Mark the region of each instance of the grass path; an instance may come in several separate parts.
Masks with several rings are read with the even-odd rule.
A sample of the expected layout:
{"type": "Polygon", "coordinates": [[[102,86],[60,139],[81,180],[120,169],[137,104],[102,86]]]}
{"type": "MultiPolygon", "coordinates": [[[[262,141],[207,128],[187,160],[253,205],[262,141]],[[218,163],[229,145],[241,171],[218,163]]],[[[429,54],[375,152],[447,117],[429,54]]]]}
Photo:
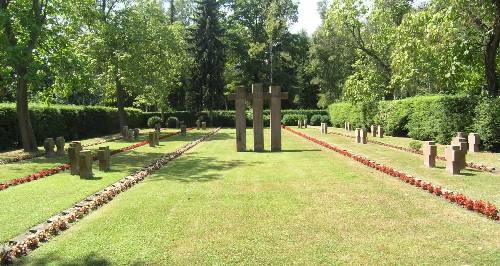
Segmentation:
{"type": "MultiPolygon", "coordinates": [[[[500,169],[500,153],[482,152],[478,153],[468,153],[467,158],[472,162],[484,164],[488,166],[493,166],[500,169]]],[[[397,145],[402,147],[409,148],[409,143],[414,139],[402,137],[395,137],[386,135],[384,138],[371,138],[369,135],[368,139],[372,139],[378,141],[384,142],[390,144],[397,145]]],[[[353,131],[349,132],[341,128],[337,128],[329,127],[329,131],[338,133],[356,135],[353,131]]],[[[446,145],[437,144],[438,150],[438,156],[444,156],[444,152],[446,145]]]]}
{"type": "MultiPolygon", "coordinates": [[[[22,263],[34,265],[122,265],[127,264],[170,265],[225,264],[399,264],[487,264],[492,265],[500,263],[500,228],[498,224],[377,172],[283,131],[284,153],[234,153],[234,130],[224,130],[212,139],[172,163],[81,221],[73,227],[26,257],[22,263]]],[[[252,138],[249,130],[248,139],[252,138]]]]}
{"type": "Polygon", "coordinates": [[[0,191],[0,200],[1,204],[0,213],[0,243],[5,242],[14,237],[26,231],[31,227],[41,222],[55,214],[64,210],[70,207],[75,203],[126,176],[135,170],[140,168],[152,160],[159,157],[164,153],[173,151],[185,144],[202,136],[201,132],[190,132],[186,137],[180,136],[176,136],[165,139],[160,142],[161,146],[156,148],[152,148],[148,146],[144,146],[135,150],[123,153],[112,157],[111,163],[112,171],[106,173],[98,171],[98,162],[94,162],[94,170],[95,178],[91,180],[87,180],[81,179],[77,176],[71,176],[68,171],[52,176],[32,182],[10,188],[4,191],[0,191]]]}
{"type": "Polygon", "coordinates": [[[365,155],[367,157],[380,163],[388,165],[404,171],[451,190],[463,193],[466,195],[475,199],[483,199],[491,202],[500,207],[500,189],[499,174],[484,172],[472,169],[463,170],[460,175],[450,175],[445,170],[445,161],[436,160],[436,168],[428,169],[423,164],[423,156],[406,152],[375,144],[370,143],[363,145],[355,143],[355,139],[329,134],[328,135],[320,134],[320,130],[312,128],[313,129],[301,129],[306,133],[312,136],[356,153],[365,155]]]}
{"type": "MultiPolygon", "coordinates": [[[[41,157],[34,158],[29,160],[25,160],[20,162],[0,165],[0,182],[22,177],[37,172],[41,170],[51,168],[63,164],[68,163],[69,159],[67,153],[64,155],[66,156],[49,158],[41,157]]],[[[148,136],[143,133],[138,140],[131,141],[119,140],[98,145],[88,147],[84,147],[84,149],[93,150],[97,150],[103,146],[109,146],[111,150],[114,150],[129,146],[142,141],[147,140],[148,136]]],[[[168,133],[177,132],[177,130],[166,130],[162,131],[162,136],[168,133]]]]}

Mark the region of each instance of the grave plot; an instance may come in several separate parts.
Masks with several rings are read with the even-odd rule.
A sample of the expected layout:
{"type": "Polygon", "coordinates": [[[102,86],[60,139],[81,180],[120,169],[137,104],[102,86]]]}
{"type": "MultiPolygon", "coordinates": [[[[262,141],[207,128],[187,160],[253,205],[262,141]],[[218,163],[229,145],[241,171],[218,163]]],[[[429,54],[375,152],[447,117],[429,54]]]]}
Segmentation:
{"type": "Polygon", "coordinates": [[[94,177],[88,180],[82,179],[77,175],[71,175],[69,170],[44,179],[14,187],[8,189],[0,192],[0,201],[4,207],[0,209],[0,242],[4,242],[21,233],[33,226],[43,221],[49,217],[70,207],[76,202],[88,196],[126,176],[131,172],[140,168],[150,161],[160,156],[166,152],[173,151],[185,144],[201,136],[202,133],[193,132],[185,136],[178,135],[174,137],[162,140],[159,147],[152,148],[146,145],[136,149],[111,157],[111,170],[108,172],[99,171],[99,166],[97,161],[93,163],[93,169],[94,177]]]}
{"type": "MultiPolygon", "coordinates": [[[[235,134],[233,130],[224,130],[202,145],[184,155],[76,224],[23,259],[25,264],[77,264],[83,261],[89,264],[141,264],[158,265],[175,264],[184,265],[207,264],[342,264],[496,264],[498,257],[500,228],[497,223],[448,203],[378,172],[362,167],[356,162],[289,133],[283,133],[283,152],[235,153],[235,134]]],[[[247,135],[252,138],[252,132],[247,129],[247,135]]],[[[269,129],[264,135],[269,138],[269,129]]],[[[271,149],[267,143],[265,149],[271,149]]]]}
{"type": "Polygon", "coordinates": [[[303,132],[308,135],[327,142],[336,146],[347,150],[353,153],[363,155],[369,159],[405,172],[453,191],[461,192],[472,198],[486,200],[500,207],[500,182],[497,182],[499,175],[494,173],[490,173],[467,168],[461,171],[460,175],[451,175],[445,171],[445,162],[436,160],[436,168],[429,168],[424,165],[424,156],[410,153],[370,143],[366,144],[357,144],[355,139],[348,138],[341,136],[330,134],[326,135],[320,133],[318,129],[300,129],[299,132],[303,132]]]}
{"type": "MultiPolygon", "coordinates": [[[[68,163],[69,161],[66,151],[65,156],[39,157],[14,163],[0,165],[0,184],[10,180],[27,176],[31,174],[38,173],[43,170],[54,168],[68,163]]],[[[83,142],[82,145],[85,149],[93,151],[96,154],[100,146],[109,146],[111,150],[118,150],[146,140],[147,138],[145,133],[149,132],[149,130],[145,130],[143,135],[142,133],[137,140],[126,141],[122,139],[95,145],[90,145],[93,143],[83,142]]],[[[178,131],[176,130],[165,130],[161,133],[163,137],[178,131]]],[[[66,148],[69,147],[69,143],[67,143],[66,148]]]]}

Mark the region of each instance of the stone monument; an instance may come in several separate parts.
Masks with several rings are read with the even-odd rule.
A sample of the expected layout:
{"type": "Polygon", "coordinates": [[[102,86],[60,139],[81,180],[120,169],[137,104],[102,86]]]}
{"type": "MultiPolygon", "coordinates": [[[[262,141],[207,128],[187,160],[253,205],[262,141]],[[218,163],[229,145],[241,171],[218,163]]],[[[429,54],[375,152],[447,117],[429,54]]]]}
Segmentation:
{"type": "Polygon", "coordinates": [[[92,152],[89,150],[84,150],[79,153],[79,173],[81,178],[85,179],[89,179],[93,177],[92,167],[93,159],[92,152]]]}
{"type": "Polygon", "coordinates": [[[65,154],[65,141],[64,137],[60,136],[62,137],[57,137],[55,143],[56,141],[57,152],[55,153],[59,156],[64,156],[65,154]]]}
{"type": "Polygon", "coordinates": [[[54,145],[55,147],[54,139],[52,138],[46,138],[44,142],[45,157],[53,157],[55,156],[54,145]]]}
{"type": "Polygon", "coordinates": [[[110,158],[111,156],[109,146],[104,146],[106,147],[99,147],[98,154],[99,166],[99,170],[102,171],[109,171],[110,169],[110,158]]]}
{"type": "Polygon", "coordinates": [[[81,150],[82,152],[82,146],[80,142],[75,141],[71,143],[68,149],[68,154],[70,161],[70,169],[71,175],[78,175],[79,173],[79,154],[81,150]]]}
{"type": "Polygon", "coordinates": [[[433,141],[425,141],[423,147],[424,161],[424,165],[429,168],[434,168],[435,166],[436,159],[437,153],[437,147],[435,142],[433,141]]]}
{"type": "Polygon", "coordinates": [[[446,165],[446,171],[451,174],[453,175],[461,173],[460,172],[460,157],[462,153],[461,154],[460,147],[458,146],[451,145],[446,147],[445,151],[446,165]]]}
{"type": "Polygon", "coordinates": [[[468,136],[469,150],[470,152],[475,153],[480,151],[479,144],[480,146],[480,139],[479,134],[475,133],[470,133],[468,136]]]}

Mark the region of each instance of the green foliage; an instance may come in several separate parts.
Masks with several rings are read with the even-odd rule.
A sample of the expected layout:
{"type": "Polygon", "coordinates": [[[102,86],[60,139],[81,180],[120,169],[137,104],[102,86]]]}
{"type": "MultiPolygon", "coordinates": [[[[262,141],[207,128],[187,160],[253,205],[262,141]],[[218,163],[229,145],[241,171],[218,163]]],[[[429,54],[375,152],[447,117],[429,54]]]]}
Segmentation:
{"type": "Polygon", "coordinates": [[[147,124],[149,128],[156,128],[154,127],[158,124],[162,124],[162,119],[158,116],[154,116],[150,117],[147,121],[147,124]]]}
{"type": "Polygon", "coordinates": [[[169,118],[168,116],[166,123],[168,128],[176,128],[179,122],[179,119],[177,117],[171,116],[169,118]]]}
{"type": "Polygon", "coordinates": [[[408,122],[410,113],[412,112],[412,98],[407,99],[392,101],[383,101],[379,102],[378,107],[378,111],[374,118],[374,125],[383,125],[386,134],[394,136],[407,136],[408,132],[406,126],[408,122]]]}
{"type": "Polygon", "coordinates": [[[318,114],[314,115],[313,115],[310,120],[310,124],[314,126],[319,126],[322,122],[322,115],[318,114]]]}
{"type": "Polygon", "coordinates": [[[416,150],[420,150],[422,147],[422,143],[421,141],[413,140],[409,142],[409,147],[412,149],[416,150]]]}
{"type": "Polygon", "coordinates": [[[325,123],[329,125],[330,124],[331,124],[330,120],[330,116],[328,115],[322,115],[321,118],[321,123],[325,123]]]}
{"type": "Polygon", "coordinates": [[[486,98],[480,101],[475,110],[475,114],[474,123],[472,127],[473,131],[481,136],[480,137],[482,146],[487,150],[497,151],[496,152],[500,151],[500,98],[496,98],[492,99],[486,98]]]}
{"type": "Polygon", "coordinates": [[[304,115],[296,114],[285,114],[282,118],[282,124],[286,125],[287,126],[295,126],[297,125],[299,120],[303,120],[308,118],[304,115]]]}

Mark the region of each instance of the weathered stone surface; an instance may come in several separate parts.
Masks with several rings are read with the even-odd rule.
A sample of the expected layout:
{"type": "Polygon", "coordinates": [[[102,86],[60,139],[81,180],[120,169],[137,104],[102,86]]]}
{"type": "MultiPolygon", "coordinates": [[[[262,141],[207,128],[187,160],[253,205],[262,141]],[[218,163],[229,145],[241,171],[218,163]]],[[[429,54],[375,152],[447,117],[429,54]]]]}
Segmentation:
{"type": "Polygon", "coordinates": [[[451,145],[447,146],[445,150],[446,166],[446,171],[451,174],[455,175],[460,173],[460,158],[462,154],[462,153],[459,146],[458,146],[451,145]]]}
{"type": "Polygon", "coordinates": [[[270,86],[270,103],[271,111],[270,109],[271,117],[271,151],[282,151],[281,136],[281,100],[287,98],[289,94],[282,94],[281,87],[277,86],[270,86]]]}
{"type": "Polygon", "coordinates": [[[305,129],[309,128],[308,127],[308,120],[306,119],[304,119],[303,124],[305,129]]]}
{"type": "Polygon", "coordinates": [[[60,136],[62,137],[57,137],[55,143],[56,141],[57,152],[55,153],[59,156],[64,156],[65,154],[65,141],[64,137],[60,136]]]}
{"type": "Polygon", "coordinates": [[[377,135],[379,138],[383,138],[384,136],[384,130],[382,126],[378,125],[377,130],[377,135]]]}
{"type": "MultiPolygon", "coordinates": [[[[246,116],[245,112],[246,104],[246,88],[242,86],[236,87],[236,94],[235,92],[234,97],[236,112],[236,146],[237,152],[246,152],[246,116]]],[[[205,131],[206,128],[206,122],[204,127],[202,126],[205,131]]]]}
{"type": "Polygon", "coordinates": [[[133,139],[134,134],[134,130],[133,129],[129,129],[127,133],[127,135],[126,140],[128,141],[132,141],[133,139]]]}
{"type": "Polygon", "coordinates": [[[78,175],[79,173],[79,154],[81,150],[82,152],[82,147],[81,142],[72,142],[69,147],[68,150],[68,154],[70,161],[70,169],[71,175],[78,175]]]}
{"type": "Polygon", "coordinates": [[[93,163],[92,152],[89,150],[84,150],[79,153],[79,169],[80,167],[79,173],[81,178],[85,179],[89,179],[93,177],[92,164],[93,163]]]}
{"type": "Polygon", "coordinates": [[[254,144],[254,151],[259,152],[264,152],[264,129],[263,110],[264,100],[263,85],[259,83],[252,85],[252,96],[253,118],[254,144]]]}
{"type": "Polygon", "coordinates": [[[457,137],[460,138],[467,138],[467,137],[466,133],[462,132],[457,132],[457,137]]]}
{"type": "Polygon", "coordinates": [[[102,171],[109,171],[110,169],[110,163],[111,155],[110,151],[109,146],[104,146],[106,147],[99,147],[98,153],[99,165],[99,170],[102,171]]]}
{"type": "Polygon", "coordinates": [[[362,142],[361,135],[361,129],[359,128],[357,128],[355,129],[356,143],[360,144],[362,142]]]}
{"type": "Polygon", "coordinates": [[[426,141],[423,146],[424,160],[424,165],[429,168],[434,168],[436,165],[437,147],[435,142],[433,141],[426,141]]]}
{"type": "Polygon", "coordinates": [[[207,128],[207,123],[206,122],[202,122],[202,130],[206,130],[207,128]]]}
{"type": "Polygon", "coordinates": [[[155,125],[155,130],[159,132],[161,131],[161,125],[162,124],[158,123],[156,124],[155,125]]]}
{"type": "Polygon", "coordinates": [[[149,146],[151,147],[155,147],[156,145],[155,136],[155,132],[149,132],[148,134],[148,138],[149,146]]]}
{"type": "Polygon", "coordinates": [[[300,119],[298,121],[298,128],[301,129],[303,128],[303,121],[304,120],[300,119]]]}
{"type": "Polygon", "coordinates": [[[154,133],[154,137],[155,145],[158,146],[160,145],[160,132],[156,131],[154,133]]]}
{"type": "Polygon", "coordinates": [[[129,130],[128,126],[123,126],[121,132],[122,137],[125,139],[129,138],[128,137],[128,130],[129,130]]]}
{"type": "Polygon", "coordinates": [[[180,128],[181,130],[181,134],[182,136],[186,136],[187,132],[187,129],[185,124],[181,124],[180,128]]]}
{"type": "Polygon", "coordinates": [[[371,135],[372,137],[376,137],[377,135],[377,126],[373,125],[371,125],[371,135]]]}
{"type": "Polygon", "coordinates": [[[197,130],[200,130],[201,128],[201,122],[199,119],[197,120],[196,121],[197,130]]]}
{"type": "Polygon", "coordinates": [[[475,153],[480,151],[479,145],[480,147],[480,138],[479,134],[475,133],[470,133],[468,136],[469,151],[475,153]]]}
{"type": "Polygon", "coordinates": [[[134,140],[138,140],[140,135],[140,129],[137,128],[133,130],[133,136],[134,140]]]}
{"type": "Polygon", "coordinates": [[[364,128],[363,127],[360,131],[361,139],[361,144],[367,144],[367,130],[364,128]]]}
{"type": "Polygon", "coordinates": [[[349,131],[352,131],[352,129],[353,131],[352,126],[350,122],[347,122],[347,128],[345,128],[349,131]]]}
{"type": "Polygon", "coordinates": [[[328,124],[326,123],[321,123],[321,133],[324,134],[328,134],[328,124]]]}
{"type": "Polygon", "coordinates": [[[54,149],[55,143],[53,138],[46,138],[44,142],[44,146],[45,154],[46,157],[53,157],[55,156],[55,152],[54,149]]]}

